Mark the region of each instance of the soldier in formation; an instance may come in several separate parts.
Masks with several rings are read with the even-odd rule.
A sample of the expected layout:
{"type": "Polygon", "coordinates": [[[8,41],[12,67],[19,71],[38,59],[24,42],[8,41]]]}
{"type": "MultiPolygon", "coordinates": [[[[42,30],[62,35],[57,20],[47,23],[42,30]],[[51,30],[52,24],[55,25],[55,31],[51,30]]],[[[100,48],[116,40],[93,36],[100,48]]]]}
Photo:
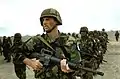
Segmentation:
{"type": "MultiPolygon", "coordinates": [[[[61,34],[58,29],[58,25],[62,25],[62,21],[60,15],[58,11],[52,8],[48,8],[50,9],[45,9],[42,13],[40,17],[40,21],[43,28],[46,33],[46,34],[33,37],[31,39],[27,44],[26,42],[26,46],[24,50],[24,51],[27,50],[27,52],[19,55],[16,60],[24,61],[22,62],[26,65],[27,65],[33,69],[35,73],[35,78],[38,79],[75,79],[74,72],[74,70],[70,69],[66,61],[68,60],[73,62],[75,63],[79,61],[80,61],[80,56],[78,51],[76,50],[71,50],[72,48],[72,44],[74,43],[69,43],[67,46],[67,39],[69,39],[69,37],[65,34],[61,34]],[[60,64],[56,64],[53,62],[54,63],[49,63],[49,66],[44,65],[42,60],[41,62],[39,62],[36,57],[33,57],[42,51],[40,50],[44,50],[45,49],[49,50],[53,52],[53,56],[61,59],[60,64]],[[30,59],[33,58],[34,58],[34,60],[30,59]]],[[[44,62],[46,62],[45,60],[44,62]]]]}
{"type": "Polygon", "coordinates": [[[119,32],[117,30],[115,33],[115,38],[117,42],[119,38],[119,32]]]}
{"type": "Polygon", "coordinates": [[[108,34],[106,33],[104,27],[101,32],[101,34],[106,40],[108,43],[108,34]]]}
{"type": "MultiPolygon", "coordinates": [[[[103,61],[106,62],[103,58],[105,53],[106,53],[108,40],[108,36],[106,32],[104,31],[106,30],[98,31],[96,30],[92,31],[88,31],[88,28],[86,27],[81,27],[80,32],[81,37],[78,37],[80,36],[76,34],[75,41],[76,39],[78,50],[80,51],[81,57],[81,58],[83,62],[82,65],[83,63],[84,67],[92,68],[92,69],[96,70],[98,69],[100,65],[103,61]]],[[[89,72],[84,72],[81,77],[83,79],[93,79],[94,74],[93,74],[89,72]]],[[[70,35],[73,37],[75,36],[70,35]]]]}
{"type": "Polygon", "coordinates": [[[13,59],[14,68],[16,75],[19,79],[26,79],[26,65],[22,62],[24,61],[18,60],[18,59],[21,54],[25,52],[26,51],[21,51],[23,50],[22,46],[23,44],[22,37],[20,33],[17,33],[14,35],[13,44],[11,48],[11,52],[13,59]]]}
{"type": "MultiPolygon", "coordinates": [[[[93,51],[94,43],[93,41],[90,37],[89,39],[88,32],[88,28],[86,27],[81,27],[80,30],[81,37],[79,43],[80,41],[79,46],[81,57],[83,62],[82,62],[84,66],[89,68],[94,69],[94,63],[95,65],[94,61],[95,59],[90,56],[93,55],[94,55],[94,49],[93,51]]],[[[93,73],[89,72],[84,72],[83,76],[82,74],[82,79],[93,79],[93,73]]]]}
{"type": "Polygon", "coordinates": [[[22,42],[22,37],[20,33],[16,33],[14,36],[13,45],[10,38],[6,39],[4,36],[3,49],[3,50],[5,58],[6,59],[10,57],[6,56],[6,46],[8,45],[7,49],[8,48],[10,48],[12,50],[10,51],[13,58],[13,62],[16,75],[19,79],[26,79],[26,66],[32,68],[35,74],[35,78],[38,79],[76,79],[76,75],[77,76],[81,77],[81,79],[93,79],[94,74],[85,70],[83,70],[81,69],[78,73],[78,71],[73,69],[70,67],[69,66],[67,62],[69,61],[76,64],[81,64],[82,68],[83,67],[89,68],[93,70],[97,70],[99,67],[100,63],[102,63],[103,58],[103,54],[105,54],[107,47],[108,36],[105,31],[105,29],[102,31],[101,32],[97,31],[89,31],[87,27],[85,26],[80,28],[80,34],[72,33],[73,34],[68,33],[68,34],[59,32],[58,27],[60,25],[62,25],[62,20],[60,15],[58,11],[52,8],[48,8],[50,9],[45,9],[41,14],[40,18],[40,22],[43,29],[46,34],[43,33],[42,35],[38,34],[37,35],[32,37],[25,42],[22,42]],[[54,62],[46,60],[40,60],[41,55],[46,52],[50,55],[60,59],[59,65],[54,62]],[[7,45],[6,45],[6,41],[7,41],[7,45]],[[81,34],[81,38],[80,36],[81,34]]]}
{"type": "Polygon", "coordinates": [[[7,37],[5,35],[3,38],[2,49],[3,47],[3,54],[5,58],[4,60],[7,60],[7,62],[10,62],[11,60],[10,48],[11,46],[7,37]]]}
{"type": "Polygon", "coordinates": [[[0,54],[3,55],[2,48],[2,42],[0,38],[0,54]]]}

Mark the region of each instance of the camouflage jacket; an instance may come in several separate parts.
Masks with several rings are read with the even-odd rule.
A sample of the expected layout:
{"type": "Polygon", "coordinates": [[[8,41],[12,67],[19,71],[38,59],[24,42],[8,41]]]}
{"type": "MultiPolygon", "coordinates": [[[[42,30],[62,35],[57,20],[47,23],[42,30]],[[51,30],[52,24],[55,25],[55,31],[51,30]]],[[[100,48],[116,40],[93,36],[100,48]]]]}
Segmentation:
{"type": "Polygon", "coordinates": [[[106,42],[108,40],[108,36],[107,32],[102,32],[102,36],[106,39],[106,42]]]}
{"type": "Polygon", "coordinates": [[[94,49],[93,51],[94,47],[94,40],[88,37],[89,38],[83,39],[81,38],[79,42],[79,49],[81,52],[82,50],[81,55],[84,60],[84,55],[86,57],[84,53],[87,53],[93,55],[94,53],[94,49]]]}
{"type": "Polygon", "coordinates": [[[16,64],[24,64],[22,60],[21,61],[21,57],[26,55],[26,51],[28,51],[25,44],[23,47],[24,42],[22,42],[22,40],[18,43],[14,42],[12,46],[10,48],[11,55],[13,58],[13,63],[16,64]]]}
{"type": "MultiPolygon", "coordinates": [[[[60,37],[54,40],[49,40],[51,39],[47,36],[49,35],[44,34],[42,35],[41,36],[42,37],[51,45],[51,47],[56,51],[58,52],[54,54],[55,57],[60,58],[62,54],[63,55],[64,54],[69,61],[73,62],[77,62],[80,61],[80,56],[78,50],[77,52],[76,44],[74,43],[69,43],[68,44],[69,40],[68,41],[69,37],[60,35],[60,37]],[[68,54],[65,55],[65,53],[66,53],[68,54]]],[[[62,72],[59,65],[56,65],[50,64],[50,66],[47,70],[47,67],[43,73],[42,70],[39,72],[35,72],[35,76],[36,78],[45,79],[56,79],[54,78],[59,79],[69,79],[73,76],[69,74],[71,74],[72,73],[67,74],[62,72]]],[[[30,58],[28,57],[33,53],[37,52],[39,53],[43,47],[44,48],[52,51],[53,50],[49,49],[49,47],[44,44],[40,39],[40,37],[39,35],[36,36],[32,37],[32,39],[26,44],[28,52],[27,51],[25,55],[24,53],[21,57],[21,61],[22,60],[26,57],[30,58]]]]}

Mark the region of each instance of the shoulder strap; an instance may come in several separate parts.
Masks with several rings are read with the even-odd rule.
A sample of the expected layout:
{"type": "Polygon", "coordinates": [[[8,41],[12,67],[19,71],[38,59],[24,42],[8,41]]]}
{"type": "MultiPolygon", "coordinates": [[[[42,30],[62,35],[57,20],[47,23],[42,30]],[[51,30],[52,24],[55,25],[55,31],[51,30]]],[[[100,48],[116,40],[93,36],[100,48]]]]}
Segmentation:
{"type": "Polygon", "coordinates": [[[50,45],[43,37],[39,36],[38,40],[39,39],[40,40],[46,45],[53,51],[56,52],[50,45]]]}
{"type": "MultiPolygon", "coordinates": [[[[56,52],[50,45],[43,37],[39,36],[38,40],[39,39],[40,40],[46,45],[53,51],[56,53],[56,52]]],[[[65,56],[66,58],[67,56],[70,60],[70,54],[68,54],[68,53],[64,47],[65,46],[60,46],[62,49],[65,56]]]]}

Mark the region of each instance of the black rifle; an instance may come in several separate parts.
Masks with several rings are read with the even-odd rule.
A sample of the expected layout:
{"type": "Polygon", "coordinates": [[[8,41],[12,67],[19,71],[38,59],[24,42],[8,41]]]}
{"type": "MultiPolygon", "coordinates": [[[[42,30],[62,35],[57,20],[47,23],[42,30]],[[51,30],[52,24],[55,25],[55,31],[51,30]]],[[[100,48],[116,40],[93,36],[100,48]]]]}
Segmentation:
{"type": "MultiPolygon", "coordinates": [[[[39,53],[35,53],[31,54],[30,58],[36,58],[40,60],[40,62],[43,62],[43,66],[47,66],[51,63],[50,62],[56,63],[54,64],[59,64],[61,60],[62,59],[60,59],[56,57],[52,56],[53,52],[43,48],[42,50],[41,48],[41,54],[39,53]]],[[[80,65],[82,64],[78,63],[77,64],[67,61],[69,62],[67,62],[70,68],[77,71],[79,70],[83,70],[89,72],[93,72],[91,73],[97,74],[102,76],[105,74],[102,72],[98,71],[88,68],[86,68],[82,66],[80,65]]]]}
{"type": "Polygon", "coordinates": [[[90,54],[80,50],[79,52],[83,55],[89,56],[94,58],[98,60],[103,60],[101,61],[108,62],[105,60],[101,59],[101,57],[96,57],[98,56],[92,55],[90,54]]]}

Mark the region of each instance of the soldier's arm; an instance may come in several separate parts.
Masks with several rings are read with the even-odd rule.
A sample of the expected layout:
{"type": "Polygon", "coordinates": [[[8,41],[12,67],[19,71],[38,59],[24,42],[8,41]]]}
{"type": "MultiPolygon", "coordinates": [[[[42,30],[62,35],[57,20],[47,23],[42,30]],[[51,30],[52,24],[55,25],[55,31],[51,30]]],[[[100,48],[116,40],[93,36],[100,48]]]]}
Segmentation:
{"type": "MultiPolygon", "coordinates": [[[[68,41],[72,39],[70,39],[68,37],[68,39],[65,44],[65,47],[64,47],[68,54],[65,54],[69,56],[64,56],[67,58],[62,60],[61,61],[61,70],[64,72],[68,73],[74,71],[72,70],[71,70],[66,62],[68,61],[66,60],[68,60],[75,63],[79,62],[81,60],[79,51],[77,49],[77,45],[75,41],[76,40],[72,40],[72,43],[71,41],[68,41]],[[69,42],[70,42],[70,43],[69,44],[69,42]]],[[[64,53],[66,53],[65,51],[64,53]]]]}
{"type": "Polygon", "coordinates": [[[23,60],[23,63],[31,67],[32,67],[33,70],[38,70],[42,68],[42,64],[37,60],[34,58],[34,60],[29,58],[29,55],[30,57],[31,53],[34,53],[34,47],[33,47],[35,43],[34,38],[32,38],[27,44],[26,42],[26,46],[24,50],[25,50],[25,54],[22,54],[21,56],[21,60],[23,60]]]}

